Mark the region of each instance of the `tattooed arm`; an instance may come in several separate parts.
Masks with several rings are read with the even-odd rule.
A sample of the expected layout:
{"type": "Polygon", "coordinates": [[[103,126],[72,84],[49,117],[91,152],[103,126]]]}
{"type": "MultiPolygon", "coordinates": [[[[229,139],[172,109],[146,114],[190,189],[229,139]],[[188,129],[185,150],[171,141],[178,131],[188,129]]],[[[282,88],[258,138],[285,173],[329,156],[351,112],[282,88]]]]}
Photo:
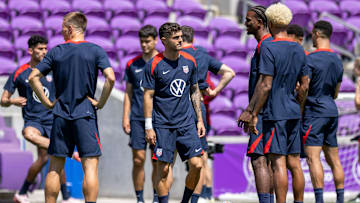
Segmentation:
{"type": "Polygon", "coordinates": [[[201,107],[201,103],[200,105],[201,99],[201,95],[198,84],[197,83],[191,86],[191,98],[193,106],[194,109],[197,117],[198,123],[197,122],[198,135],[201,137],[205,135],[205,129],[202,116],[201,107]]]}

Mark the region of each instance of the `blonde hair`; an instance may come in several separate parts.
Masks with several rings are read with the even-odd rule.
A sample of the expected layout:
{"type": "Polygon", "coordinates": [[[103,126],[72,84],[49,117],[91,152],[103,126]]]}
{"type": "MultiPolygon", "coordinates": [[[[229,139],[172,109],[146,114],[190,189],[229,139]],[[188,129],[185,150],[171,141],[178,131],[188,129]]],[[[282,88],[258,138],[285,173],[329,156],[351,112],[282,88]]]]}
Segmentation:
{"type": "Polygon", "coordinates": [[[77,29],[78,29],[83,32],[85,32],[87,24],[87,19],[85,15],[83,13],[79,12],[71,12],[65,15],[63,20],[65,25],[67,26],[72,25],[77,29]]]}
{"type": "Polygon", "coordinates": [[[290,9],[285,5],[281,3],[276,3],[271,5],[266,9],[265,14],[269,21],[276,27],[285,27],[289,25],[292,19],[292,13],[290,9]]]}

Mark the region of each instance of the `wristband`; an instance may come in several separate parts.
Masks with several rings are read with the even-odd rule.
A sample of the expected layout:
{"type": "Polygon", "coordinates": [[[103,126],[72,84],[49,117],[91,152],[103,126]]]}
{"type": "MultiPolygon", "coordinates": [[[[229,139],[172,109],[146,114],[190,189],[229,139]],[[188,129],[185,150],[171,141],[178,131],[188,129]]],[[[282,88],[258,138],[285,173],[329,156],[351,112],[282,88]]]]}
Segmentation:
{"type": "Polygon", "coordinates": [[[148,130],[153,129],[152,122],[152,118],[145,118],[145,130],[148,130]]]}

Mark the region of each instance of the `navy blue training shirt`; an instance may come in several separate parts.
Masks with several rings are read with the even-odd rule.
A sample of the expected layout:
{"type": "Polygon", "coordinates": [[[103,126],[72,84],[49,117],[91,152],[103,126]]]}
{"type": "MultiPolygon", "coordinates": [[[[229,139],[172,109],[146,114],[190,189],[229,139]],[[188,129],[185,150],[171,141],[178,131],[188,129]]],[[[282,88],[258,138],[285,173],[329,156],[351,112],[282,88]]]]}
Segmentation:
{"type": "Polygon", "coordinates": [[[143,87],[147,89],[151,89],[155,90],[153,101],[153,121],[154,127],[165,128],[176,128],[194,124],[194,120],[192,112],[193,107],[190,98],[190,86],[197,83],[197,72],[196,67],[197,67],[195,59],[189,54],[181,51],[179,58],[175,61],[171,61],[164,57],[161,52],[148,62],[145,71],[143,82],[143,87]]]}
{"type": "Polygon", "coordinates": [[[206,82],[207,72],[210,71],[215,74],[217,74],[220,69],[222,65],[222,63],[211,56],[207,53],[206,49],[200,46],[196,46],[196,47],[193,46],[183,47],[183,51],[188,53],[194,57],[196,61],[198,69],[198,80],[199,90],[203,90],[209,87],[209,84],[206,82]]]}
{"type": "Polygon", "coordinates": [[[144,90],[142,86],[143,77],[146,64],[147,63],[143,60],[142,55],[140,55],[128,61],[126,68],[124,78],[127,82],[132,84],[132,88],[131,109],[131,114],[130,119],[133,120],[144,120],[144,112],[143,108],[144,96],[144,90]]]}
{"type": "Polygon", "coordinates": [[[304,50],[298,43],[286,38],[279,38],[271,41],[272,42],[265,43],[261,46],[259,68],[259,73],[261,74],[273,76],[272,87],[267,100],[263,108],[263,120],[279,120],[300,119],[300,107],[295,97],[295,91],[296,83],[300,80],[302,76],[308,76],[308,68],[306,64],[306,58],[304,50]]]}
{"type": "Polygon", "coordinates": [[[307,62],[309,69],[311,81],[309,87],[308,96],[305,104],[304,115],[306,117],[338,117],[338,112],[337,107],[334,101],[334,98],[337,84],[342,82],[343,70],[342,62],[337,55],[330,49],[319,49],[307,55],[307,62]]]}
{"type": "Polygon", "coordinates": [[[98,69],[102,71],[106,68],[111,67],[106,52],[100,46],[84,41],[77,42],[67,41],[66,43],[58,45],[50,50],[41,63],[36,66],[43,75],[47,75],[51,71],[53,71],[56,93],[56,97],[58,100],[53,110],[54,115],[56,115],[68,120],[77,119],[87,117],[96,118],[95,109],[87,98],[87,96],[94,98],[96,87],[98,73],[98,69]]]}
{"type": "Polygon", "coordinates": [[[249,88],[248,92],[248,96],[249,100],[250,101],[255,91],[255,89],[257,82],[259,78],[259,70],[258,65],[259,67],[260,54],[261,46],[264,42],[265,43],[272,41],[273,39],[271,35],[272,34],[268,34],[264,36],[259,42],[256,49],[255,48],[254,54],[251,60],[251,65],[249,75],[249,84],[248,88],[249,88]]]}
{"type": "MultiPolygon", "coordinates": [[[[52,111],[47,109],[43,106],[35,93],[32,89],[29,83],[28,78],[32,70],[29,64],[24,64],[11,74],[6,83],[3,90],[8,90],[12,95],[15,91],[17,89],[20,96],[27,99],[26,105],[22,109],[22,114],[25,121],[29,120],[39,122],[45,124],[52,124],[53,120],[53,116],[52,111]]],[[[45,95],[52,101],[56,100],[55,99],[55,89],[53,79],[51,73],[47,76],[40,79],[41,82],[44,88],[45,95]]]]}

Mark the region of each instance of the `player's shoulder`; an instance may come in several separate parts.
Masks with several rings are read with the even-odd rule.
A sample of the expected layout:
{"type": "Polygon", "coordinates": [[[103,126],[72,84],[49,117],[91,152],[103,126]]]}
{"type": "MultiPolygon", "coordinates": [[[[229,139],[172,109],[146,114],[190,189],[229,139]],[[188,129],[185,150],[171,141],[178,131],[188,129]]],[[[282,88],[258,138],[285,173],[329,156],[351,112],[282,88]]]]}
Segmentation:
{"type": "Polygon", "coordinates": [[[164,58],[164,56],[162,52],[160,53],[159,53],[152,58],[148,63],[149,65],[150,63],[151,70],[151,74],[153,74],[155,70],[158,65],[164,58]]]}
{"type": "Polygon", "coordinates": [[[192,62],[195,66],[196,68],[197,64],[195,58],[190,54],[186,52],[182,51],[179,52],[179,53],[184,59],[192,62]]]}
{"type": "Polygon", "coordinates": [[[127,64],[126,69],[129,69],[131,66],[132,65],[137,61],[141,60],[142,58],[142,54],[138,55],[130,59],[127,64]]]}
{"type": "Polygon", "coordinates": [[[26,64],[24,64],[17,68],[13,73],[14,77],[13,75],[13,81],[17,81],[16,80],[18,77],[19,76],[24,73],[25,73],[25,71],[29,70],[30,66],[27,62],[26,64]]]}

